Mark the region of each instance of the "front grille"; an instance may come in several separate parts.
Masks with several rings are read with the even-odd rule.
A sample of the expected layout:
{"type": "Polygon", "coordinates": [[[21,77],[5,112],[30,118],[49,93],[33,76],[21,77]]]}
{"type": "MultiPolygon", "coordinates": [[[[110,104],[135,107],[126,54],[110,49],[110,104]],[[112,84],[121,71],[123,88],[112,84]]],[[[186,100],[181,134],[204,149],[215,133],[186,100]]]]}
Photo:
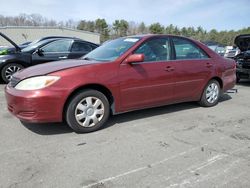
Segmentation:
{"type": "Polygon", "coordinates": [[[11,87],[15,87],[18,83],[20,80],[20,79],[12,76],[11,81],[10,79],[9,86],[11,87]]]}

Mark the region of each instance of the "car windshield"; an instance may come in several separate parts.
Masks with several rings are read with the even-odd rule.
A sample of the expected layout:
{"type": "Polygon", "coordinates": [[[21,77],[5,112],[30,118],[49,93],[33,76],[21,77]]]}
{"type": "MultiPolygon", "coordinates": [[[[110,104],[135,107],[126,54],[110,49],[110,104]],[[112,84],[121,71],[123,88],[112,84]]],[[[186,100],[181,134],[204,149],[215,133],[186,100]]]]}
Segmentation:
{"type": "Polygon", "coordinates": [[[48,42],[48,40],[43,40],[39,42],[35,41],[30,44],[26,47],[21,50],[23,52],[27,52],[31,51],[44,44],[48,42]]]}
{"type": "Polygon", "coordinates": [[[87,60],[104,61],[113,61],[120,57],[122,55],[137,42],[141,39],[138,37],[128,37],[126,38],[121,38],[110,41],[105,43],[91,52],[84,56],[83,55],[83,59],[87,60]]]}

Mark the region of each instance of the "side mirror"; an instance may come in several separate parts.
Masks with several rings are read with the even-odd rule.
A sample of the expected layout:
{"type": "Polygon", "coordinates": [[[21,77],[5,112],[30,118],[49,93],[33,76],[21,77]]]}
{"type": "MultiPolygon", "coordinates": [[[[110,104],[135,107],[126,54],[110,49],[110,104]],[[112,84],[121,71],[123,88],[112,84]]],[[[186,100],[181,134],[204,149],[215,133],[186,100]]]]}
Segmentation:
{"type": "Polygon", "coordinates": [[[34,54],[38,54],[39,56],[43,56],[44,54],[43,55],[43,50],[39,48],[35,50],[34,54]]]}
{"type": "Polygon", "coordinates": [[[125,61],[126,63],[131,64],[139,62],[143,62],[144,60],[144,54],[133,54],[129,56],[125,61]]]}

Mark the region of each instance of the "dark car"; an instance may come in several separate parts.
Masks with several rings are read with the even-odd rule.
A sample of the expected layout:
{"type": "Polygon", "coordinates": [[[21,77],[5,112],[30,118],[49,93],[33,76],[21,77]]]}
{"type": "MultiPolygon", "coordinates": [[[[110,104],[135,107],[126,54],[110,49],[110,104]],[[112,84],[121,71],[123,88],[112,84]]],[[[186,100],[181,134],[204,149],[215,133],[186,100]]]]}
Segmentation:
{"type": "Polygon", "coordinates": [[[185,37],[166,35],[144,35],[140,36],[133,36],[121,38],[107,42],[82,58],[75,60],[60,61],[43,65],[39,65],[25,69],[14,74],[10,82],[6,87],[5,92],[9,111],[23,121],[30,122],[59,122],[65,120],[71,128],[78,132],[89,132],[97,130],[106,123],[110,113],[115,114],[141,109],[188,101],[198,101],[203,106],[209,107],[217,104],[220,96],[224,92],[234,87],[236,80],[236,65],[234,60],[224,58],[200,42],[185,37]]]}
{"type": "Polygon", "coordinates": [[[47,62],[56,61],[64,59],[73,59],[78,58],[88,53],[99,46],[96,44],[81,40],[81,39],[70,37],[46,37],[32,43],[25,48],[22,49],[6,36],[0,33],[0,35],[6,39],[15,47],[15,51],[6,51],[0,55],[0,67],[1,77],[4,82],[8,83],[12,76],[12,74],[26,67],[43,63],[47,62]]]}
{"type": "MultiPolygon", "coordinates": [[[[51,39],[56,38],[67,38],[69,37],[61,36],[46,36],[48,37],[43,37],[32,42],[28,41],[30,42],[25,42],[17,46],[21,49],[25,48],[29,45],[34,45],[34,44],[39,42],[43,40],[51,39]]],[[[7,50],[8,52],[12,51],[16,51],[16,48],[14,47],[5,46],[5,47],[0,48],[0,53],[1,55],[1,51],[5,51],[7,50]]]]}
{"type": "MultiPolygon", "coordinates": [[[[32,42],[28,41],[30,42],[25,42],[17,46],[21,49],[25,48],[29,45],[34,45],[34,44],[39,42],[43,40],[51,39],[56,38],[67,38],[69,37],[61,36],[46,36],[48,37],[43,37],[32,42]]],[[[16,50],[16,48],[14,47],[6,46],[2,46],[4,47],[0,47],[0,55],[9,53],[17,51],[16,50]]],[[[2,36],[1,32],[0,35],[2,36]]],[[[6,37],[5,35],[4,38],[6,37]]]]}
{"type": "Polygon", "coordinates": [[[239,35],[236,37],[234,42],[236,46],[240,49],[241,53],[239,54],[235,57],[237,64],[237,71],[236,69],[237,80],[239,83],[240,79],[250,79],[250,34],[246,34],[244,35],[239,35]]]}

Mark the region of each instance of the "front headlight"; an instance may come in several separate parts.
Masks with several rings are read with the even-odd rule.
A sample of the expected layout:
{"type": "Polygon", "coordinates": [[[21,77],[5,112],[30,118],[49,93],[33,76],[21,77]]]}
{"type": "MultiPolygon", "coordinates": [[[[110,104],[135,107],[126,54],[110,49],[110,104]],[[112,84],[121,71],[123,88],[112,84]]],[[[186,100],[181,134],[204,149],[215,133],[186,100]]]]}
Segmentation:
{"type": "Polygon", "coordinates": [[[36,76],[38,77],[33,77],[25,79],[18,83],[15,87],[15,89],[22,90],[35,90],[44,88],[49,86],[56,82],[56,81],[60,79],[60,77],[56,76],[36,76]]]}

